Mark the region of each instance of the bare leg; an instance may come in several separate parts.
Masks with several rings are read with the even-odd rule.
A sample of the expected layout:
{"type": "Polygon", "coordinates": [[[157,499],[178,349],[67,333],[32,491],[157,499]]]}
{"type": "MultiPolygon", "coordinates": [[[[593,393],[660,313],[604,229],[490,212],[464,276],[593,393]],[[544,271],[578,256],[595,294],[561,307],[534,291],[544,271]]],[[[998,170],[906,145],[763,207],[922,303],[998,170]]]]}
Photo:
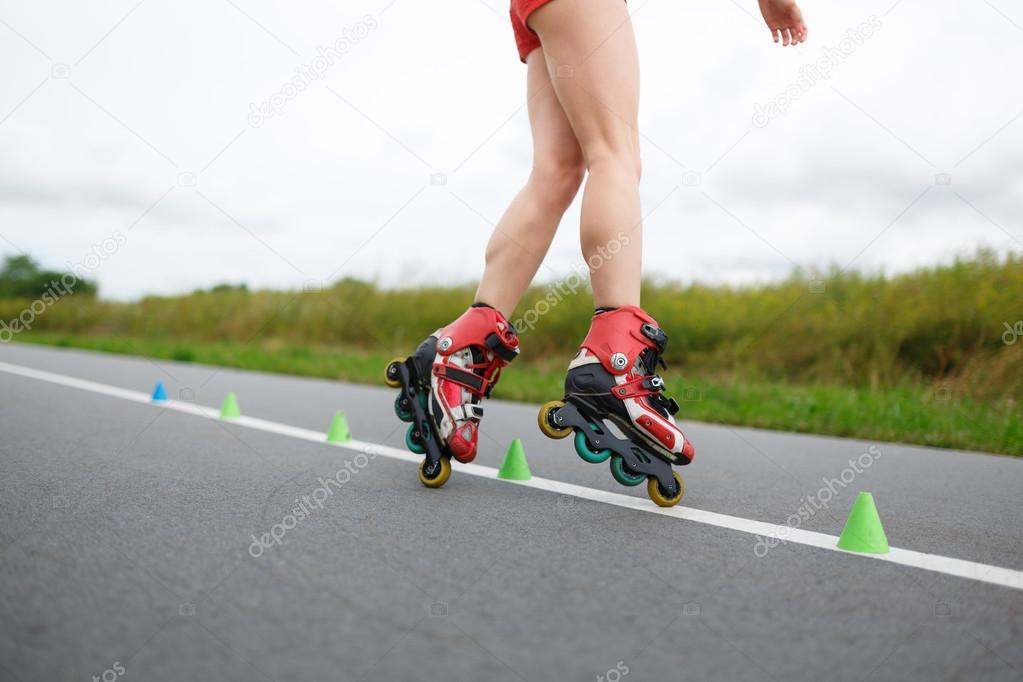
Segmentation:
{"type": "Polygon", "coordinates": [[[639,184],[641,170],[638,133],[639,68],[635,40],[626,5],[622,0],[555,0],[534,11],[527,23],[539,35],[552,83],[582,150],[589,175],[582,204],[581,237],[582,252],[589,266],[595,306],[619,306],[640,304],[642,238],[639,184]]]}
{"type": "Polygon", "coordinates": [[[533,167],[528,181],[511,203],[497,225],[486,249],[486,267],[478,288],[475,301],[488,303],[510,318],[517,303],[528,287],[547,252],[562,216],[578,192],[584,173],[583,154],[551,84],[542,49],[536,49],[527,59],[527,91],[529,99],[528,110],[533,139],[533,167]]]}

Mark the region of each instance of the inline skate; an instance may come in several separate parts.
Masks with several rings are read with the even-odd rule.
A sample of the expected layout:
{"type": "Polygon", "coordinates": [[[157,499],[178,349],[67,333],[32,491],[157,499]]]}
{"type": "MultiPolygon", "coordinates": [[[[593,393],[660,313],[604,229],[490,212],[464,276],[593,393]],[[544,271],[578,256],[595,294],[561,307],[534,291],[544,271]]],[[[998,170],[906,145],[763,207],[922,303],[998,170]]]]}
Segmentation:
{"type": "Polygon", "coordinates": [[[406,435],[406,445],[413,453],[426,455],[419,469],[419,479],[424,486],[438,488],[445,484],[451,473],[451,456],[463,463],[473,461],[477,450],[478,426],[483,415],[482,398],[489,397],[500,376],[501,370],[519,354],[519,342],[515,329],[498,310],[484,304],[475,304],[449,325],[438,330],[421,343],[414,354],[405,359],[397,358],[387,365],[385,379],[388,386],[401,389],[394,405],[395,414],[409,425],[406,435]]]}
{"type": "Polygon", "coordinates": [[[600,310],[595,314],[588,334],[570,365],[566,379],[564,399],[549,402],[542,407],[538,416],[539,429],[550,438],[564,438],[574,432],[574,444],[578,455],[587,462],[598,463],[609,460],[612,477],[623,485],[634,486],[646,481],[648,495],[659,507],[675,506],[684,496],[684,480],[671,466],[689,464],[695,453],[693,446],[676,425],[673,417],[679,410],[677,402],[663,395],[664,382],[655,372],[667,344],[667,337],[654,319],[637,306],[600,310]],[[617,429],[624,437],[613,432],[611,426],[617,429]]]}

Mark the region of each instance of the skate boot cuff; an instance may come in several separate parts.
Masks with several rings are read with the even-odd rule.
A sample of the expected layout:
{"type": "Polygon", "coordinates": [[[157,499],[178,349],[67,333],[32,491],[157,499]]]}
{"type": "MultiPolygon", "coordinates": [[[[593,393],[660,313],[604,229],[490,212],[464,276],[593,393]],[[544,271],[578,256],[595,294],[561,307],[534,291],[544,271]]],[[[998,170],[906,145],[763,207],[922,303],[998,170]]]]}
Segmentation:
{"type": "Polygon", "coordinates": [[[624,375],[632,369],[641,353],[648,348],[655,348],[659,356],[663,352],[667,342],[667,337],[653,318],[637,306],[627,306],[594,315],[590,330],[581,345],[596,357],[604,368],[614,376],[624,375]]]}
{"type": "Polygon", "coordinates": [[[519,341],[515,329],[499,311],[487,306],[475,306],[470,308],[451,324],[438,330],[435,334],[438,338],[437,351],[443,357],[470,346],[479,346],[492,351],[500,360],[499,366],[505,366],[517,357],[519,352],[519,341]]]}
{"type": "Polygon", "coordinates": [[[515,329],[498,310],[488,307],[471,307],[453,323],[436,331],[438,360],[433,364],[433,374],[440,379],[459,385],[477,396],[488,397],[500,374],[500,370],[516,358],[519,352],[519,342],[515,329]],[[472,366],[463,368],[441,359],[470,347],[481,350],[472,366]]]}

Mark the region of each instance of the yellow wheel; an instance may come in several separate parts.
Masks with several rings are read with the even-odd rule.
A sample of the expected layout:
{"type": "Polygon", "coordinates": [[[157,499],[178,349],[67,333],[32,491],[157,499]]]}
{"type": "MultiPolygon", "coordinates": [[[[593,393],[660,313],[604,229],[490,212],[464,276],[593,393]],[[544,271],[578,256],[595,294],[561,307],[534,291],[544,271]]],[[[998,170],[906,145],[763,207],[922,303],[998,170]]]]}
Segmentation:
{"type": "Polygon", "coordinates": [[[684,496],[685,488],[683,478],[676,472],[672,472],[677,485],[677,494],[673,497],[668,497],[662,490],[655,476],[648,477],[648,495],[653,502],[659,506],[664,507],[672,507],[678,504],[684,496]]]}
{"type": "Polygon", "coordinates": [[[424,459],[419,468],[419,479],[422,484],[429,488],[438,488],[444,485],[450,477],[452,470],[451,464],[449,458],[442,456],[433,472],[427,472],[427,460],[424,459]]]}
{"type": "Polygon", "coordinates": [[[554,439],[559,439],[564,438],[571,434],[573,429],[569,427],[558,428],[551,423],[549,416],[552,412],[564,407],[565,403],[559,400],[555,400],[547,403],[542,406],[538,414],[538,425],[542,433],[548,437],[554,439]]]}
{"type": "Polygon", "coordinates": [[[400,375],[397,366],[404,362],[404,359],[399,357],[394,359],[387,364],[385,371],[385,382],[388,387],[394,388],[398,388],[401,386],[400,375]]]}

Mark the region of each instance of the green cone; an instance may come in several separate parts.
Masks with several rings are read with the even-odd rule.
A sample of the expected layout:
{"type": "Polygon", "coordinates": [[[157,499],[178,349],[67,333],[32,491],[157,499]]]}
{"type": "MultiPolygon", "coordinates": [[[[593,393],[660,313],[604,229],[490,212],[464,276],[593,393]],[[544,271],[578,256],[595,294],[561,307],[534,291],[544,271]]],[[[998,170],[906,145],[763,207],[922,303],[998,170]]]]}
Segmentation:
{"type": "Polygon", "coordinates": [[[236,418],[241,416],[241,414],[236,396],[234,392],[229,392],[223,401],[220,412],[220,418],[236,418]]]}
{"type": "Polygon", "coordinates": [[[860,492],[853,506],[837,544],[839,548],[849,551],[865,553],[881,554],[889,552],[889,545],[871,493],[865,492],[860,492]]]}
{"type": "Polygon", "coordinates": [[[335,413],[327,435],[327,443],[344,443],[351,441],[351,436],[347,420],[345,414],[340,410],[335,413]]]}
{"type": "Polygon", "coordinates": [[[511,443],[503,463],[497,475],[501,479],[522,481],[529,480],[532,476],[526,459],[521,441],[515,438],[511,443]]]}

